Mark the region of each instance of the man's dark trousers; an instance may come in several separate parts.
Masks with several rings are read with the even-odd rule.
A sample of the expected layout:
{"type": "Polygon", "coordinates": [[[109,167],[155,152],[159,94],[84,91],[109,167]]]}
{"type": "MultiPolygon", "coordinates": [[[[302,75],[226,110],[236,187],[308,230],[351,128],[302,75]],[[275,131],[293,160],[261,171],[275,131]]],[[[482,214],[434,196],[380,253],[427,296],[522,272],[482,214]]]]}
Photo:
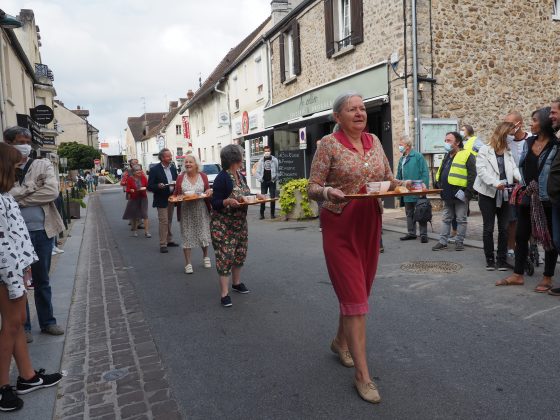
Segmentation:
{"type": "MultiPolygon", "coordinates": [[[[261,194],[265,194],[269,193],[270,198],[275,198],[276,194],[276,181],[263,181],[261,184],[261,194]]],[[[270,201],[271,213],[271,217],[274,218],[275,216],[275,201],[270,201]]],[[[265,209],[265,203],[261,203],[260,213],[262,217],[264,217],[265,209]]]]}

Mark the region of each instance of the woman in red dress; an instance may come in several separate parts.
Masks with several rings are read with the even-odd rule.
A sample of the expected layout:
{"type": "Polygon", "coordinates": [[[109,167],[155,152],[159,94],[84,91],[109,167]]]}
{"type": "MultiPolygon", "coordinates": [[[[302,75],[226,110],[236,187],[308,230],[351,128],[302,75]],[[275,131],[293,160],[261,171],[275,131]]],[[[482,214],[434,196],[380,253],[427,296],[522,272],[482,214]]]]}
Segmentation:
{"type": "Polygon", "coordinates": [[[395,180],[379,140],[375,135],[364,132],[367,122],[367,114],[361,95],[352,92],[338,96],[333,105],[333,115],[339,127],[334,133],[323,138],[313,160],[308,189],[309,197],[315,200],[324,200],[321,211],[323,247],[329,275],[340,304],[340,313],[338,331],[330,349],[339,355],[341,363],[347,367],[355,367],[355,385],[360,397],[369,402],[376,403],[380,401],[378,390],[369,373],[366,357],[366,322],[365,315],[369,312],[368,299],[376,272],[378,261],[381,230],[381,209],[377,199],[349,200],[344,195],[366,192],[366,182],[390,180],[392,188],[405,182],[395,180]]]}

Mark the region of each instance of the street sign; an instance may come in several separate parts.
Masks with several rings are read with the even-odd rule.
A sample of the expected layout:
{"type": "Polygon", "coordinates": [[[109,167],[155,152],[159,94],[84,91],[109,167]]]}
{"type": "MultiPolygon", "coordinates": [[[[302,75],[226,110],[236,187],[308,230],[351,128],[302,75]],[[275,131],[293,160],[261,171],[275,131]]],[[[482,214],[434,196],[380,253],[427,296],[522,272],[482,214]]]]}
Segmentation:
{"type": "Polygon", "coordinates": [[[306,127],[304,127],[299,129],[299,148],[300,150],[304,150],[307,149],[306,127]]]}
{"type": "Polygon", "coordinates": [[[53,109],[46,105],[38,105],[34,108],[30,108],[30,115],[33,120],[39,124],[48,124],[53,121],[54,117],[54,113],[53,109]]]}

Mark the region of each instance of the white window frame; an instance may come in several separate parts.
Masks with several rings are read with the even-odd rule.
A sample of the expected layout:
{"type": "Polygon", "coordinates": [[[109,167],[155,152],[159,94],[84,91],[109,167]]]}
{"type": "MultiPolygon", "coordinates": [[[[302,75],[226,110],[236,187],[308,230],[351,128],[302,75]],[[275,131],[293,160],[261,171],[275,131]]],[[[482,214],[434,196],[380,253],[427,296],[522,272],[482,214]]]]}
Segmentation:
{"type": "Polygon", "coordinates": [[[351,26],[351,0],[335,0],[335,9],[333,15],[334,33],[335,37],[334,41],[335,45],[335,51],[339,51],[352,45],[352,41],[350,37],[352,29],[351,26]],[[339,43],[346,38],[348,38],[344,44],[339,43]]]}
{"type": "Polygon", "coordinates": [[[181,135],[182,133],[182,126],[180,124],[176,124],[176,135],[181,135]]]}
{"type": "Polygon", "coordinates": [[[296,76],[295,72],[294,63],[294,53],[293,34],[292,30],[290,30],[284,33],[285,63],[285,67],[286,81],[296,76]]]}
{"type": "Polygon", "coordinates": [[[555,20],[560,20],[560,0],[552,0],[554,1],[553,6],[553,12],[552,19],[555,20]]]}

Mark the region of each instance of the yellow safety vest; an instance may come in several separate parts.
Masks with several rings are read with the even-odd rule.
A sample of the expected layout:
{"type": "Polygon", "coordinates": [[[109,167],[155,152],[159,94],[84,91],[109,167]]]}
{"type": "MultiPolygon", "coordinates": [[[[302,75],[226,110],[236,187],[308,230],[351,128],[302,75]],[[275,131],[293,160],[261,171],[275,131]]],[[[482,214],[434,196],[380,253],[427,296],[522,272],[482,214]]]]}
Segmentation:
{"type": "Polygon", "coordinates": [[[478,151],[475,151],[473,148],[474,145],[477,140],[477,136],[471,136],[471,137],[467,139],[466,143],[464,145],[464,150],[466,150],[473,154],[476,157],[478,155],[478,151]]]}
{"type": "MultiPolygon", "coordinates": [[[[447,182],[452,185],[464,188],[467,187],[467,183],[468,173],[466,165],[468,159],[472,151],[466,150],[460,150],[454,157],[452,161],[450,170],[448,176],[447,182]]],[[[438,170],[436,177],[436,182],[439,182],[441,171],[443,165],[441,165],[438,170]]]]}

